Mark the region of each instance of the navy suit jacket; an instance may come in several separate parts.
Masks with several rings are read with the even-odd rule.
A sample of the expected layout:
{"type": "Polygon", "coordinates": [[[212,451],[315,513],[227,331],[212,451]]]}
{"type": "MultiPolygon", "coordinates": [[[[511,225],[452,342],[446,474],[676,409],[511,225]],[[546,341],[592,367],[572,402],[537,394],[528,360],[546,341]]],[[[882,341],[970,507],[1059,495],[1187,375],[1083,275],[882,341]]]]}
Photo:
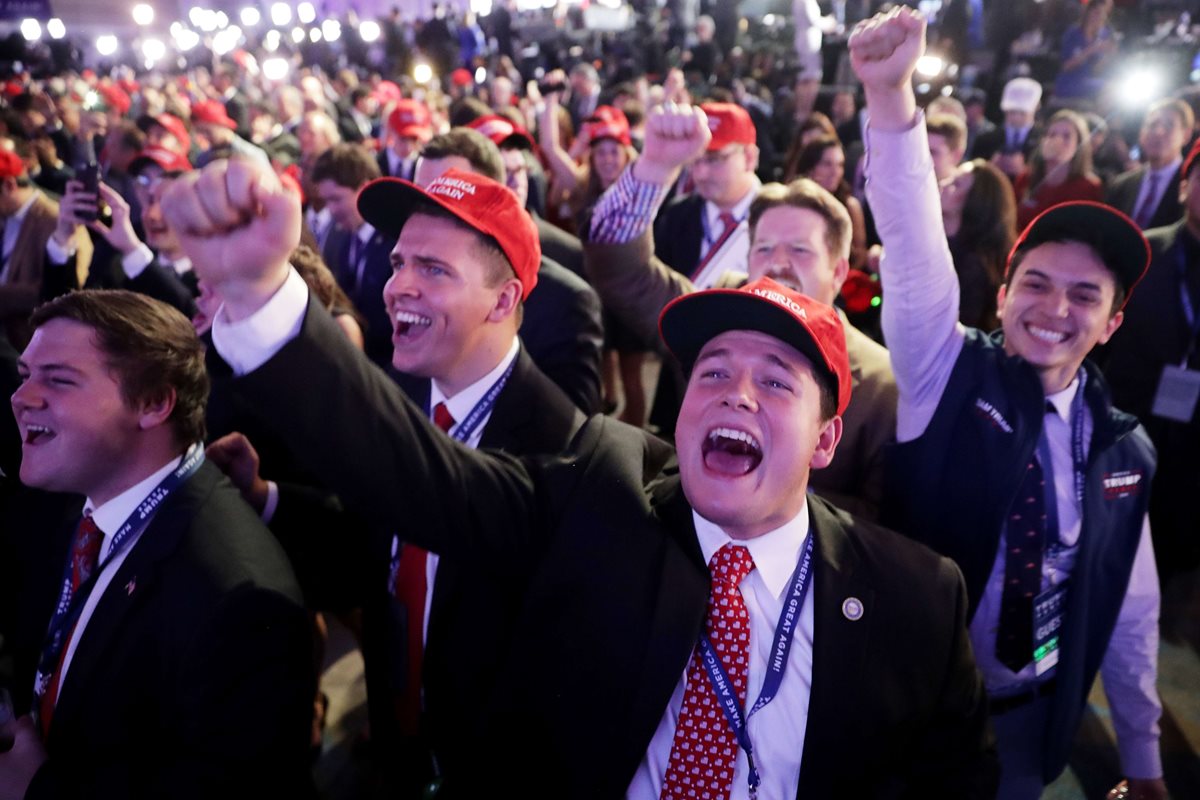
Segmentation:
{"type": "Polygon", "coordinates": [[[330,231],[323,249],[323,258],[333,272],[340,286],[366,321],[364,335],[366,353],[371,360],[382,366],[390,365],[393,349],[391,342],[392,326],[383,301],[383,289],[391,274],[390,254],[396,243],[395,239],[376,230],[358,256],[363,263],[360,277],[357,264],[350,261],[352,240],[358,236],[335,227],[330,231]]]}

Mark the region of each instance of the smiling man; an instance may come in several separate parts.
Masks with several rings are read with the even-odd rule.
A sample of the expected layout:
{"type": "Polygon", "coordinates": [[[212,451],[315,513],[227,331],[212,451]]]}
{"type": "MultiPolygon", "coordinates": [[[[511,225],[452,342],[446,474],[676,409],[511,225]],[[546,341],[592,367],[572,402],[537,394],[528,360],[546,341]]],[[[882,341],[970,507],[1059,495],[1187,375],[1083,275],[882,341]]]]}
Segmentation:
{"type": "Polygon", "coordinates": [[[1155,687],[1159,590],[1146,513],[1156,455],[1138,420],[1113,408],[1102,375],[1085,357],[1122,325],[1124,303],[1147,268],[1150,247],[1132,220],[1104,205],[1083,202],[1058,205],[1038,216],[1015,242],[997,303],[1003,331],[993,337],[958,324],[958,284],[941,225],[937,183],[911,85],[912,73],[924,49],[924,21],[904,7],[861,24],[849,42],[853,65],[865,88],[868,112],[868,192],[885,249],[883,324],[900,392],[895,460],[888,467],[890,505],[885,520],[960,564],[969,591],[972,642],[986,681],[1002,767],[1001,799],[1035,798],[1064,768],[1096,673],[1102,671],[1124,769],[1134,797],[1165,798],[1158,744],[1159,701],[1155,687]]]}
{"type": "Polygon", "coordinates": [[[23,566],[20,633],[15,639],[18,684],[13,692],[18,708],[34,711],[0,733],[14,737],[12,749],[0,755],[0,798],[254,796],[276,792],[302,797],[309,787],[307,740],[315,678],[310,665],[310,634],[298,587],[283,551],[216,468],[206,463],[201,445],[209,386],[202,347],[186,317],[164,304],[132,292],[87,291],[68,294],[37,309],[31,320],[36,332],[18,362],[22,381],[11,400],[22,439],[21,481],[28,487],[66,494],[61,504],[74,503],[72,524],[59,531],[41,519],[20,533],[31,556],[23,566]]]}
{"type": "MultiPolygon", "coordinates": [[[[234,162],[172,189],[169,214],[197,263],[211,264],[226,304],[214,327],[215,346],[241,376],[234,385],[242,401],[258,408],[349,506],[438,553],[485,567],[523,591],[511,638],[473,727],[456,731],[460,744],[474,748],[469,770],[446,776],[445,790],[471,797],[518,784],[524,796],[684,797],[703,782],[715,796],[746,798],[757,783],[766,797],[877,796],[908,787],[941,796],[987,796],[995,767],[987,748],[982,690],[963,626],[965,595],[953,565],[918,546],[848,516],[806,492],[809,473],[833,460],[851,387],[842,325],[832,309],[766,278],[739,290],[716,290],[682,297],[662,313],[662,337],[692,375],[679,424],[679,453],[642,431],[601,416],[590,418],[562,457],[517,459],[473,452],[446,438],[379,373],[337,338],[327,313],[308,302],[285,261],[300,209],[270,174],[234,162]],[[731,718],[703,712],[718,702],[716,686],[732,686],[731,718]],[[528,781],[530,742],[537,742],[537,782],[528,781]],[[708,727],[708,744],[696,745],[688,731],[694,724],[708,727]],[[733,603],[736,633],[715,616],[733,603]],[[312,402],[292,402],[301,386],[312,402]],[[251,220],[231,231],[224,219],[251,220]],[[272,333],[261,326],[270,315],[278,324],[272,333]]],[[[462,212],[480,202],[483,184],[450,172],[411,200],[462,212]]],[[[404,269],[427,269],[439,257],[409,253],[402,233],[404,269]]]]}

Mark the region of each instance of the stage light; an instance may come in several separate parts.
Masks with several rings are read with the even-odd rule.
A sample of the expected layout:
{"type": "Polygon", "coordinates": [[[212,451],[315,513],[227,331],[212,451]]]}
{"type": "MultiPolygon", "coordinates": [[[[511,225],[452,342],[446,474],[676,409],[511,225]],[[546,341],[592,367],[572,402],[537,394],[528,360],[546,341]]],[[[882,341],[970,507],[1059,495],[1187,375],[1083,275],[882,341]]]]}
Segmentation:
{"type": "Polygon", "coordinates": [[[161,40],[155,39],[145,39],[142,44],[142,52],[147,62],[156,62],[162,59],[166,52],[165,44],[161,40]]]}
{"type": "Polygon", "coordinates": [[[425,63],[417,63],[413,69],[413,77],[416,82],[422,84],[427,83],[433,79],[433,71],[429,64],[425,63]]]}
{"type": "Polygon", "coordinates": [[[274,81],[281,81],[286,78],[290,70],[290,64],[285,58],[279,57],[273,57],[263,61],[262,68],[264,76],[268,79],[274,81]]]}
{"type": "Polygon", "coordinates": [[[200,36],[193,30],[180,28],[173,36],[177,49],[183,52],[189,51],[195,47],[200,43],[200,36]]]}
{"type": "Polygon", "coordinates": [[[145,3],[140,3],[132,7],[132,16],[135,23],[140,26],[145,26],[149,25],[153,22],[155,15],[154,9],[149,5],[145,3]]]}
{"type": "Polygon", "coordinates": [[[1161,70],[1150,66],[1140,66],[1127,71],[1116,85],[1116,100],[1118,104],[1127,109],[1139,109],[1162,96],[1165,80],[1161,70]]]}
{"type": "Polygon", "coordinates": [[[297,27],[291,31],[291,36],[293,43],[300,44],[306,38],[306,34],[303,28],[297,27]]]}
{"type": "Polygon", "coordinates": [[[216,34],[213,38],[212,43],[212,47],[214,54],[221,56],[233,51],[239,45],[242,33],[241,29],[236,26],[232,26],[216,34]]]}
{"type": "Polygon", "coordinates": [[[297,7],[296,12],[298,20],[303,24],[310,24],[315,20],[316,14],[315,8],[311,2],[301,2],[297,7]]]}
{"type": "Polygon", "coordinates": [[[931,78],[938,76],[945,67],[945,62],[941,57],[934,55],[924,55],[918,59],[916,67],[917,73],[923,76],[931,78]]]}
{"type": "Polygon", "coordinates": [[[284,26],[291,22],[292,16],[292,9],[285,3],[280,2],[272,5],[270,11],[272,23],[277,26],[284,26]]]}
{"type": "Polygon", "coordinates": [[[360,37],[364,42],[369,43],[373,42],[379,39],[381,34],[381,30],[379,24],[371,19],[363,22],[359,25],[359,33],[360,37]]]}
{"type": "Polygon", "coordinates": [[[51,38],[58,40],[64,38],[66,31],[65,26],[62,20],[58,18],[52,18],[47,22],[46,29],[51,38]]]}
{"type": "Polygon", "coordinates": [[[338,40],[341,35],[341,24],[337,20],[331,19],[326,19],[321,26],[321,30],[326,41],[333,42],[338,40]]]}
{"type": "Polygon", "coordinates": [[[259,24],[261,20],[261,14],[257,8],[253,7],[245,7],[240,12],[240,19],[244,27],[253,27],[259,24]]]}
{"type": "Polygon", "coordinates": [[[309,34],[310,41],[314,43],[320,42],[323,38],[323,35],[320,28],[313,27],[315,28],[310,29],[309,34]]]}
{"type": "Polygon", "coordinates": [[[20,25],[20,30],[23,37],[28,41],[38,41],[42,35],[42,29],[39,21],[32,18],[25,18],[20,25]]]}
{"type": "Polygon", "coordinates": [[[111,56],[117,51],[119,44],[117,37],[115,35],[108,34],[97,37],[96,42],[96,48],[99,54],[103,56],[111,56]]]}

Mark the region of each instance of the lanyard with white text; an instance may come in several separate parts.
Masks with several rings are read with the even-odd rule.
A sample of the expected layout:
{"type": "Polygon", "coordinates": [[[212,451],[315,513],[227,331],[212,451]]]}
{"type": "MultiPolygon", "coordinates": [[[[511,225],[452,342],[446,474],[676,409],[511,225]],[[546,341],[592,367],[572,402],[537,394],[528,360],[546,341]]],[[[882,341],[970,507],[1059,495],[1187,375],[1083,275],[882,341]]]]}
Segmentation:
{"type": "MultiPolygon", "coordinates": [[[[1079,369],[1079,384],[1071,404],[1070,419],[1072,434],[1072,452],[1074,483],[1076,501],[1082,513],[1087,466],[1084,441],[1084,391],[1087,378],[1085,370],[1079,369]]],[[[1053,530],[1054,538],[1053,543],[1047,542],[1049,548],[1057,550],[1063,547],[1059,525],[1056,486],[1047,433],[1044,426],[1038,442],[1038,457],[1042,466],[1044,485],[1046,527],[1047,535],[1053,530]]]]}
{"type": "MultiPolygon", "coordinates": [[[[450,436],[465,445],[484,419],[491,413],[500,393],[514,370],[517,358],[514,358],[502,374],[462,421],[455,426],[450,436]]],[[[400,536],[394,534],[392,540],[388,584],[389,593],[395,589],[400,563],[400,536]]]]}
{"type": "Polygon", "coordinates": [[[145,527],[149,520],[170,494],[193,475],[203,463],[205,456],[203,447],[197,443],[188,451],[180,465],[157,485],[112,536],[109,550],[103,562],[94,569],[88,579],[72,593],[72,562],[68,556],[59,597],[42,652],[35,680],[35,691],[39,699],[48,687],[67,637],[74,626],[99,575],[128,544],[131,536],[145,527]]]}
{"type": "Polygon", "coordinates": [[[792,576],[790,588],[774,633],[771,656],[768,661],[763,686],[757,699],[748,714],[744,714],[732,684],[707,635],[702,636],[699,643],[701,658],[728,722],[747,758],[750,800],[755,798],[761,780],[753,758],[752,744],[748,732],[748,721],[751,716],[771,702],[780,690],[801,608],[810,583],[813,543],[813,536],[810,532],[801,558],[792,576]]]}

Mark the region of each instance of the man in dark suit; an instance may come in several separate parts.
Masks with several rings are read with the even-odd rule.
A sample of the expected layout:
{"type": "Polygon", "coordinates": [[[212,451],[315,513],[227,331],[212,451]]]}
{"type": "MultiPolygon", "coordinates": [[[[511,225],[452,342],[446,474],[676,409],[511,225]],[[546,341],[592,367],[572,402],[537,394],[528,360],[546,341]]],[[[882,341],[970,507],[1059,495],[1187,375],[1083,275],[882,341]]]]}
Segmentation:
{"type": "Polygon", "coordinates": [[[20,526],[7,519],[3,531],[18,540],[27,568],[22,588],[15,705],[34,711],[11,726],[12,749],[0,756],[0,797],[256,797],[268,794],[303,795],[309,788],[307,737],[313,687],[307,619],[287,559],[254,514],[203,456],[204,409],[208,391],[203,348],[185,317],[166,305],[134,293],[85,291],[70,294],[39,308],[31,319],[36,331],[19,364],[24,381],[11,399],[23,442],[20,480],[29,487],[84,497],[82,518],[75,498],[72,523],[59,533],[41,517],[20,526]]]}
{"type": "Polygon", "coordinates": [[[1116,177],[1108,188],[1105,202],[1129,216],[1143,229],[1155,228],[1175,224],[1183,215],[1179,191],[1183,150],[1190,138],[1194,122],[1194,113],[1187,103],[1178,99],[1162,99],[1149,107],[1139,135],[1139,143],[1145,163],[1116,177]]]}
{"type": "MultiPolygon", "coordinates": [[[[526,301],[520,331],[523,342],[537,366],[587,415],[600,409],[600,365],[603,336],[599,297],[584,280],[543,254],[538,274],[538,283],[526,301]]],[[[460,127],[432,139],[423,150],[414,181],[419,186],[424,186],[451,168],[470,171],[501,183],[506,181],[505,163],[499,150],[489,138],[478,131],[460,127]]]]}
{"type": "Polygon", "coordinates": [[[412,99],[400,99],[389,115],[385,137],[386,146],[381,149],[376,159],[382,176],[398,177],[407,180],[414,180],[416,165],[422,147],[433,135],[432,121],[429,111],[422,102],[412,99]]]}
{"type": "Polygon", "coordinates": [[[978,134],[970,157],[990,160],[998,154],[1020,154],[1024,166],[1024,160],[1031,156],[1041,137],[1036,118],[1042,94],[1042,87],[1035,79],[1021,76],[1012,79],[1005,85],[1001,99],[1000,107],[1004,117],[1004,124],[984,133],[978,134]]]}
{"type": "Polygon", "coordinates": [[[1194,147],[1183,167],[1180,197],[1183,203],[1183,219],[1172,225],[1146,232],[1151,249],[1151,263],[1145,277],[1125,308],[1123,325],[1110,341],[1103,358],[1104,373],[1112,388],[1114,404],[1140,418],[1158,452],[1158,469],[1154,475],[1150,503],[1151,529],[1164,590],[1173,577],[1200,564],[1200,543],[1195,535],[1194,502],[1200,487],[1200,467],[1195,456],[1200,443],[1200,416],[1184,388],[1200,369],[1197,321],[1200,308],[1200,171],[1200,147],[1194,147]],[[1177,396],[1185,400],[1173,407],[1169,400],[1177,396]]]}
{"type": "MultiPolygon", "coordinates": [[[[238,393],[302,448],[297,457],[316,467],[352,508],[406,531],[414,543],[489,567],[527,593],[477,730],[460,732],[461,741],[478,741],[470,773],[446,777],[469,797],[488,787],[520,785],[525,796],[676,796],[687,780],[710,780],[689,772],[687,721],[708,727],[716,746],[698,745],[693,757],[722,761],[719,792],[754,781],[745,749],[753,747],[766,796],[890,796],[918,790],[941,796],[987,796],[996,772],[987,741],[982,687],[967,644],[964,589],[955,567],[922,548],[846,515],[805,493],[809,470],[827,465],[835,453],[850,382],[841,325],[832,310],[767,279],[740,291],[691,294],[665,310],[662,331],[674,354],[695,367],[680,417],[678,467],[672,449],[643,432],[602,417],[591,418],[562,458],[519,460],[475,453],[448,440],[389,381],[335,337],[328,318],[297,287],[285,259],[299,226],[299,204],[269,173],[234,161],[213,167],[211,179],[173,186],[168,211],[197,263],[212,264],[226,306],[214,325],[214,342],[238,374],[238,393]],[[723,708],[746,708],[769,671],[780,684],[739,738],[720,712],[701,721],[700,705],[718,703],[716,686],[732,686],[738,696],[723,708]],[[752,645],[749,670],[720,654],[704,660],[705,641],[718,653],[746,647],[721,635],[716,609],[727,602],[752,645]],[[299,385],[339,386],[307,403],[291,402],[299,385]],[[790,657],[770,658],[779,643],[796,638],[790,657]],[[256,337],[267,303],[276,323],[256,337]],[[726,580],[732,560],[745,569],[750,557],[755,566],[726,580]],[[231,215],[251,221],[232,230],[222,222],[231,215]],[[241,216],[252,202],[259,214],[241,216]],[[815,571],[816,589],[804,590],[815,571]]],[[[395,207],[398,216],[474,207],[483,179],[452,171],[395,207]]],[[[473,659],[475,645],[464,635],[457,657],[473,659]]]]}
{"type": "Polygon", "coordinates": [[[336,144],[318,157],[310,175],[318,197],[330,213],[334,227],[324,242],[323,256],[343,290],[366,321],[365,350],[371,360],[382,366],[390,363],[392,353],[390,321],[383,302],[383,289],[391,274],[390,253],[396,239],[378,231],[357,212],[356,198],[360,189],[380,174],[375,162],[361,146],[353,144],[336,144]]]}

